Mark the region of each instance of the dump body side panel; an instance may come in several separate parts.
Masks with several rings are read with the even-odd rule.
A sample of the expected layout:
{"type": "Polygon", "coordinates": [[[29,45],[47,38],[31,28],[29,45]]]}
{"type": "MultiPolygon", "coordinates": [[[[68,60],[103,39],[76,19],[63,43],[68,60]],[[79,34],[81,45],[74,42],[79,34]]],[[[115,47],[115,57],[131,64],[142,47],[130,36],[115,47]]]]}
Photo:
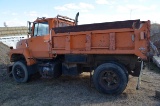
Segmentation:
{"type": "MultiPolygon", "coordinates": [[[[134,25],[136,23],[133,23],[132,28],[131,28],[127,26],[129,28],[125,28],[123,25],[122,28],[118,27],[117,29],[113,29],[113,27],[109,26],[110,27],[111,27],[110,29],[96,30],[89,29],[89,31],[86,31],[74,32],[71,30],[78,30],[77,28],[75,29],[71,27],[67,30],[72,32],[67,32],[61,28],[62,29],[56,29],[53,31],[52,32],[52,41],[53,39],[52,47],[52,53],[61,54],[134,54],[143,59],[146,59],[146,55],[148,51],[148,42],[150,34],[149,33],[149,27],[150,23],[146,21],[147,22],[141,22],[139,23],[139,27],[135,28],[134,25]]],[[[67,28],[68,27],[64,28],[67,29],[67,28]]]]}

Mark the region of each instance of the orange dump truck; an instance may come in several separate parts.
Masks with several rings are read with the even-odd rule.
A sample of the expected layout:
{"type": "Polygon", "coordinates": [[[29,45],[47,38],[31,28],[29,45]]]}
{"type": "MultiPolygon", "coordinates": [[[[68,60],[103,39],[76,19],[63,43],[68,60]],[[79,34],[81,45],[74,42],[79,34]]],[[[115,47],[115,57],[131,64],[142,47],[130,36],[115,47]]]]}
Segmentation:
{"type": "Polygon", "coordinates": [[[78,75],[84,72],[94,72],[92,78],[96,89],[100,92],[108,94],[119,94],[123,92],[127,85],[128,81],[128,76],[131,75],[137,77],[139,77],[141,69],[141,65],[142,61],[147,59],[148,47],[148,42],[150,34],[150,21],[130,20],[124,21],[110,22],[100,23],[81,25],[77,25],[78,21],[78,13],[75,19],[67,18],[69,17],[59,15],[55,18],[37,18],[33,23],[29,22],[29,32],[28,39],[22,40],[17,43],[16,49],[10,48],[10,61],[15,63],[8,68],[8,73],[13,76],[16,82],[21,83],[27,82],[29,80],[30,76],[36,73],[40,73],[42,77],[47,78],[57,78],[63,75],[78,75]]]}

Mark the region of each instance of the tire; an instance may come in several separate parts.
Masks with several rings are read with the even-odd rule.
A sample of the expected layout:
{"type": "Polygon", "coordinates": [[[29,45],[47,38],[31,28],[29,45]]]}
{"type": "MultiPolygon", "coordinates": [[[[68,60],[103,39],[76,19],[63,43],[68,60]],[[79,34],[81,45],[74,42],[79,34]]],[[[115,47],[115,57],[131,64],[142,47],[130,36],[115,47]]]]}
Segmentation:
{"type": "Polygon", "coordinates": [[[124,65],[120,64],[116,62],[109,62],[115,64],[121,67],[124,71],[126,75],[127,79],[127,82],[128,84],[129,76],[128,72],[124,65]]]}
{"type": "Polygon", "coordinates": [[[95,86],[95,87],[99,92],[107,94],[112,94],[117,95],[122,93],[125,89],[127,85],[128,81],[125,71],[118,65],[113,63],[105,63],[97,67],[95,71],[94,70],[93,78],[93,82],[95,86]]]}
{"type": "Polygon", "coordinates": [[[14,80],[18,83],[24,83],[28,81],[29,79],[29,74],[27,70],[27,66],[25,65],[26,64],[20,61],[19,61],[15,63],[14,64],[12,69],[12,73],[14,80]]]}

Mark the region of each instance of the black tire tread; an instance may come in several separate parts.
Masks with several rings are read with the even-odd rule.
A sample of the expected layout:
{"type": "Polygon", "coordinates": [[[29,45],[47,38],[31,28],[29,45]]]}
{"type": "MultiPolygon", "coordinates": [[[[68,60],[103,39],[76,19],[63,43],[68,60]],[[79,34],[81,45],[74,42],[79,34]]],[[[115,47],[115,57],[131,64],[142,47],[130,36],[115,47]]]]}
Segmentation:
{"type": "Polygon", "coordinates": [[[28,81],[29,79],[29,74],[27,70],[27,67],[25,63],[21,61],[16,61],[18,62],[15,62],[12,69],[12,73],[14,80],[18,83],[24,83],[28,81]],[[22,80],[17,79],[14,74],[14,69],[16,65],[17,67],[17,65],[21,66],[23,69],[25,73],[25,78],[22,80]]]}

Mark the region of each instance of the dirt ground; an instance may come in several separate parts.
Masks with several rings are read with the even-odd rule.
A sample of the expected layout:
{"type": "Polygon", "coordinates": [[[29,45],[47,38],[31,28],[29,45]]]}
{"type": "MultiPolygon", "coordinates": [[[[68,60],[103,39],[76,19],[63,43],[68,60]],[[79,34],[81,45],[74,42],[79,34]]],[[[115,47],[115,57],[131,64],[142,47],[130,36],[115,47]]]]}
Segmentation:
{"type": "Polygon", "coordinates": [[[94,87],[95,86],[90,87],[90,83],[89,85],[90,79],[89,74],[83,73],[82,75],[75,77],[71,77],[63,76],[56,80],[50,79],[32,78],[29,83],[21,84],[16,83],[13,79],[8,77],[6,71],[6,67],[9,62],[7,56],[8,48],[0,46],[0,80],[0,106],[160,106],[160,99],[156,98],[155,95],[155,91],[158,90],[160,91],[160,69],[158,69],[155,65],[151,64],[151,71],[146,68],[143,70],[141,86],[140,90],[136,90],[136,88],[137,78],[130,76],[128,85],[126,89],[121,95],[117,96],[102,94],[98,92],[97,91],[94,87]]]}

